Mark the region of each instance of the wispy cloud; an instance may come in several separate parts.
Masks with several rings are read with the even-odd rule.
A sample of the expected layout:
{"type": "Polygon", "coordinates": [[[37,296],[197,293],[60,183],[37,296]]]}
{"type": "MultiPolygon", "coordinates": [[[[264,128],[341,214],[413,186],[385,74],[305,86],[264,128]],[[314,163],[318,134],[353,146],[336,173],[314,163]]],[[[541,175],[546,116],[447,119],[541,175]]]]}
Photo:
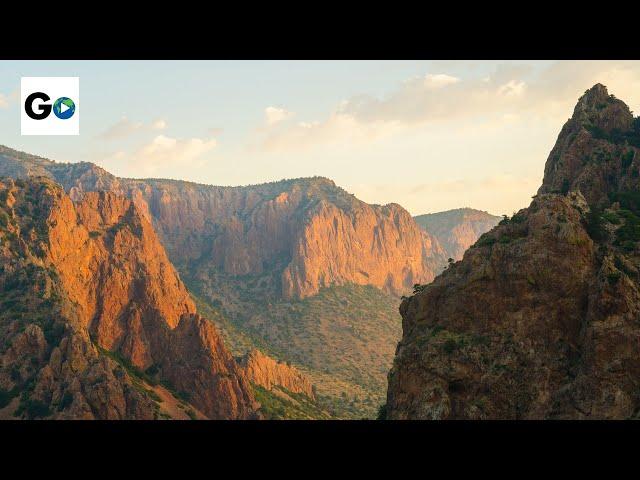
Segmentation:
{"type": "MultiPolygon", "coordinates": [[[[640,105],[640,63],[619,61],[596,62],[577,61],[556,63],[535,74],[530,66],[509,63],[497,66],[492,73],[463,78],[452,74],[440,72],[409,78],[384,97],[365,95],[354,96],[336,105],[326,118],[297,123],[274,131],[265,132],[261,147],[266,150],[294,150],[332,142],[349,143],[374,140],[380,137],[429,124],[482,119],[483,122],[530,121],[533,117],[546,121],[560,122],[570,116],[572,106],[584,91],[597,82],[603,83],[620,98],[632,99],[640,105]]],[[[279,118],[274,112],[274,119],[279,118]]]]}
{"type": "Polygon", "coordinates": [[[136,122],[129,120],[125,115],[123,117],[100,134],[100,138],[107,140],[112,140],[121,139],[142,131],[158,131],[166,129],[168,123],[163,119],[158,119],[147,125],[142,122],[136,122]]]}
{"type": "Polygon", "coordinates": [[[427,74],[424,78],[423,82],[426,88],[438,89],[461,82],[459,78],[450,75],[444,74],[427,74]]]}
{"type": "Polygon", "coordinates": [[[18,100],[18,92],[19,91],[15,90],[14,91],[8,94],[6,94],[0,93],[0,108],[4,109],[8,108],[11,104],[18,100]]]}
{"type": "Polygon", "coordinates": [[[207,160],[203,156],[213,150],[217,145],[217,141],[213,138],[208,139],[196,138],[175,138],[164,135],[158,135],[150,141],[132,153],[121,151],[117,152],[104,160],[104,164],[111,164],[117,167],[121,172],[124,168],[128,176],[148,176],[152,175],[172,177],[180,176],[180,172],[186,169],[192,169],[204,166],[207,160]]]}
{"type": "Polygon", "coordinates": [[[272,126],[279,123],[288,118],[293,117],[294,113],[282,108],[270,106],[264,110],[265,116],[265,121],[268,126],[272,126]]]}

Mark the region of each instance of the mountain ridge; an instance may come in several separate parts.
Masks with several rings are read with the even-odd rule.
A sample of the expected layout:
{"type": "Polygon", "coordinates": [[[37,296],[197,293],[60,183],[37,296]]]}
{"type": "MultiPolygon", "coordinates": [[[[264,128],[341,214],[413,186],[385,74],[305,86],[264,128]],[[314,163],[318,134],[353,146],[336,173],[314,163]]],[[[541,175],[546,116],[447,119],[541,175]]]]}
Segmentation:
{"type": "Polygon", "coordinates": [[[248,187],[218,187],[180,181],[120,179],[92,163],[63,164],[22,155],[12,159],[15,152],[5,148],[1,151],[0,174],[18,176],[45,172],[65,187],[72,199],[79,200],[86,191],[110,191],[132,199],[152,220],[174,263],[178,265],[197,259],[200,264],[211,263],[224,272],[234,275],[259,274],[269,269],[279,285],[279,294],[286,298],[300,298],[317,293],[324,286],[347,283],[372,284],[398,296],[410,289],[414,283],[427,283],[446,262],[443,252],[435,238],[417,228],[407,211],[394,202],[383,206],[366,204],[324,177],[285,180],[248,187]],[[338,250],[328,245],[343,247],[338,250]]]}
{"type": "Polygon", "coordinates": [[[579,99],[573,115],[563,127],[545,165],[544,183],[530,204],[480,237],[459,262],[452,264],[430,284],[402,302],[403,332],[388,379],[387,419],[637,419],[640,406],[638,383],[640,376],[640,324],[640,184],[637,173],[640,160],[640,120],[634,119],[626,105],[597,83],[579,99]]]}
{"type": "Polygon", "coordinates": [[[396,305],[400,295],[409,292],[415,283],[428,283],[446,264],[447,255],[436,237],[421,229],[399,204],[370,205],[358,199],[325,177],[290,179],[243,187],[218,187],[177,180],[121,179],[93,163],[63,164],[0,147],[0,173],[22,176],[32,173],[46,174],[62,185],[74,202],[81,202],[93,191],[105,191],[131,199],[140,216],[152,223],[172,262],[201,301],[207,303],[209,315],[225,335],[225,343],[232,348],[234,355],[243,355],[256,346],[279,360],[295,362],[318,388],[318,399],[336,416],[346,415],[352,418],[374,415],[383,399],[385,379],[400,332],[400,319],[396,305]],[[365,345],[362,338],[363,331],[372,336],[365,345]],[[331,318],[317,313],[319,309],[331,312],[331,318]],[[386,292],[377,292],[368,288],[369,283],[386,292]],[[340,365],[330,357],[345,358],[340,365]],[[319,345],[332,345],[322,350],[319,345]]]}

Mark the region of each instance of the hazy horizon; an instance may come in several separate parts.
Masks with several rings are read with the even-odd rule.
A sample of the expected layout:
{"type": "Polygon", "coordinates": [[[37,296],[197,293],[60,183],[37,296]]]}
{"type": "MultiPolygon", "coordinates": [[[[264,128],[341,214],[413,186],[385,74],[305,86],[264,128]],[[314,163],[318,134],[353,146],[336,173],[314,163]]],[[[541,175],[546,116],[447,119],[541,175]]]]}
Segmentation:
{"type": "Polygon", "coordinates": [[[541,182],[546,158],[580,94],[599,81],[636,111],[640,108],[640,61],[515,61],[501,62],[473,61],[1,61],[0,66],[0,144],[61,162],[91,161],[120,177],[176,179],[223,186],[251,185],[294,178],[320,176],[328,178],[363,201],[377,204],[398,203],[415,215],[468,207],[496,214],[510,213],[528,205],[541,182]],[[21,76],[79,76],[82,113],[79,137],[20,137],[18,93],[21,76]]]}

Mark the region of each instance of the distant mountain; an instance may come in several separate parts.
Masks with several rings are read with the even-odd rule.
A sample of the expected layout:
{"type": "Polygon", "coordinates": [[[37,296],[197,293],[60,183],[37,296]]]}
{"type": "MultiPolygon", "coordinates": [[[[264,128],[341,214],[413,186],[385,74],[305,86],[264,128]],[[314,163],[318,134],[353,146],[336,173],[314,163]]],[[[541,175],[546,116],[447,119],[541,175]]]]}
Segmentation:
{"type": "Polygon", "coordinates": [[[220,187],[180,181],[151,179],[139,180],[118,178],[93,163],[59,163],[3,147],[0,151],[0,174],[22,179],[32,175],[46,176],[61,184],[74,202],[82,202],[89,192],[108,192],[131,200],[143,217],[152,223],[169,257],[207,316],[219,326],[225,342],[239,356],[256,347],[277,359],[294,363],[318,387],[317,398],[333,415],[357,418],[374,415],[384,398],[386,376],[400,332],[400,319],[397,308],[400,295],[409,293],[415,283],[428,284],[446,264],[447,255],[433,235],[420,229],[408,212],[398,205],[368,205],[321,176],[242,187],[220,187]]]}
{"type": "Polygon", "coordinates": [[[462,260],[450,266],[430,284],[402,302],[403,334],[389,377],[387,418],[397,419],[637,419],[640,411],[640,128],[640,118],[634,118],[627,105],[608,93],[604,85],[596,84],[579,99],[572,116],[563,127],[546,163],[543,183],[530,205],[485,234],[469,249],[462,260]]]}
{"type": "Polygon", "coordinates": [[[172,260],[179,265],[196,260],[200,266],[212,265],[220,272],[234,276],[266,275],[277,284],[278,294],[285,298],[301,298],[315,294],[323,287],[352,283],[375,286],[395,295],[406,293],[416,283],[429,282],[447,261],[443,251],[430,235],[420,230],[406,210],[395,203],[383,206],[366,204],[323,177],[295,179],[244,187],[222,187],[168,180],[135,180],[118,178],[92,163],[58,163],[2,147],[0,151],[0,174],[20,179],[30,175],[46,175],[60,183],[74,200],[78,200],[88,191],[107,191],[130,198],[150,216],[172,260]]]}
{"type": "Polygon", "coordinates": [[[486,212],[469,208],[461,208],[435,213],[416,216],[413,218],[419,226],[436,238],[444,250],[447,257],[456,260],[460,260],[467,249],[476,242],[480,236],[498,224],[502,217],[492,215],[486,212]]]}

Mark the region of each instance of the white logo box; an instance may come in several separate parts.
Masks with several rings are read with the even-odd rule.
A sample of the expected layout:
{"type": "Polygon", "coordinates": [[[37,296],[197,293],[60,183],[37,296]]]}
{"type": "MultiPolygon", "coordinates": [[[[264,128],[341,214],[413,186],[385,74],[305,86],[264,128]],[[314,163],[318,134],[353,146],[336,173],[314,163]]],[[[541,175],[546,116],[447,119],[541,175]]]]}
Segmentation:
{"type": "Polygon", "coordinates": [[[21,77],[21,135],[79,135],[80,107],[79,84],[79,77],[21,77]],[[43,92],[50,97],[50,101],[35,100],[33,104],[33,111],[39,112],[38,106],[44,103],[51,105],[60,97],[69,97],[75,104],[75,112],[71,118],[63,120],[57,117],[52,111],[47,118],[40,120],[31,119],[25,112],[25,99],[34,92],[43,92]]]}

